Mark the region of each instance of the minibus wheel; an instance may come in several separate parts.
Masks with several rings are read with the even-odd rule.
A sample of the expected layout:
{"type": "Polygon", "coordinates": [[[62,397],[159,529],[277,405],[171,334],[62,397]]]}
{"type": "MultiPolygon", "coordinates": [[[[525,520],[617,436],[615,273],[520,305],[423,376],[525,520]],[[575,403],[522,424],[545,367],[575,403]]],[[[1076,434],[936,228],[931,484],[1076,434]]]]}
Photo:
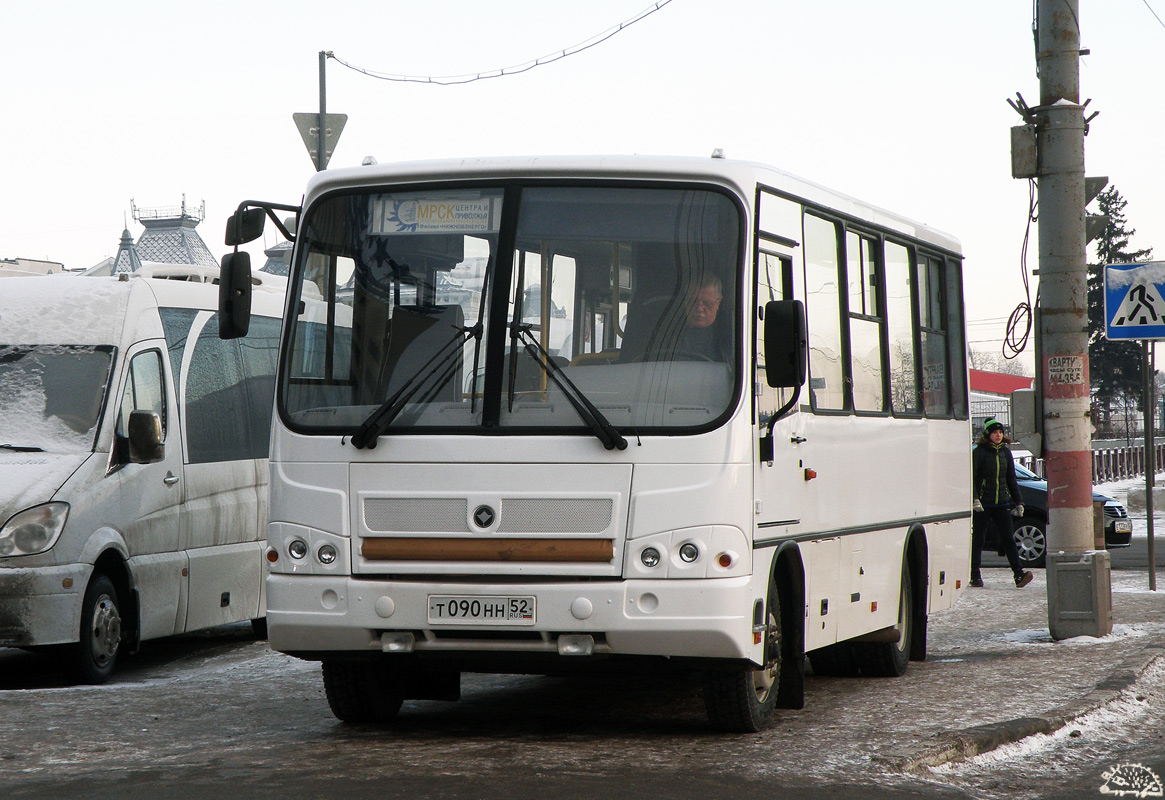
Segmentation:
{"type": "Polygon", "coordinates": [[[894,643],[857,642],[854,647],[863,675],[875,677],[897,677],[904,674],[909,663],[914,626],[912,582],[910,564],[904,564],[902,574],[898,620],[896,626],[900,634],[899,641],[894,643]]]}
{"type": "Polygon", "coordinates": [[[778,589],[775,582],[770,582],[766,604],[764,639],[764,665],[760,670],[744,671],[711,671],[705,674],[704,696],[708,717],[713,726],[723,731],[749,733],[758,732],[765,729],[771,724],[779,688],[783,638],[778,589]]]}
{"type": "Polygon", "coordinates": [[[381,723],[390,721],[396,717],[403,703],[404,696],[402,678],[397,671],[384,664],[371,661],[330,659],[324,659],[322,663],[323,678],[327,700],[335,717],[345,723],[381,723]]]}
{"type": "Polygon", "coordinates": [[[107,681],[114,669],[122,636],[122,622],[118,592],[110,579],[105,574],[95,573],[87,586],[83,601],[79,640],[74,647],[71,664],[75,677],[79,682],[89,684],[100,684],[107,681]]]}

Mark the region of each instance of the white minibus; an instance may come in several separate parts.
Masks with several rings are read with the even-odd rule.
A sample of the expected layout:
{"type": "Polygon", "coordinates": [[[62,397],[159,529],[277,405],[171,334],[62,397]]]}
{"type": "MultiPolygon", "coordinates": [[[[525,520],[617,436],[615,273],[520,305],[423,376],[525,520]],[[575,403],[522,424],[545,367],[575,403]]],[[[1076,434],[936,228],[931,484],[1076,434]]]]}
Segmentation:
{"type": "Polygon", "coordinates": [[[76,680],[95,684],[107,680],[120,654],[145,640],[248,619],[264,631],[264,599],[267,461],[277,348],[286,282],[281,278],[259,274],[252,278],[255,313],[247,336],[228,341],[219,338],[217,270],[185,265],[145,264],[140,272],[107,278],[59,276],[0,279],[0,572],[0,646],[51,650],[65,656],[76,680]]]}

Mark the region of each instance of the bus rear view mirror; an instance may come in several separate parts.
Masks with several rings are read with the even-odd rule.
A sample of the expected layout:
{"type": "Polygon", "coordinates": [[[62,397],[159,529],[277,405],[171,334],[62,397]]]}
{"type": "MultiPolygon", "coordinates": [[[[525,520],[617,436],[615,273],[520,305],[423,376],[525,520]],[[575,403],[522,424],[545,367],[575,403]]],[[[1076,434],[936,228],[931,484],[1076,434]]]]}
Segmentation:
{"type": "Polygon", "coordinates": [[[235,247],[255,240],[263,234],[266,213],[263,208],[241,208],[229,217],[226,224],[225,245],[235,247]]]}
{"type": "Polygon", "coordinates": [[[803,304],[797,300],[768,301],[764,308],[764,335],[766,378],[768,385],[775,388],[793,388],[802,386],[806,379],[807,347],[807,329],[803,304]]]}
{"type": "Polygon", "coordinates": [[[222,258],[219,286],[219,338],[224,339],[232,339],[246,336],[249,329],[252,285],[249,253],[240,251],[227,254],[222,258]]]}

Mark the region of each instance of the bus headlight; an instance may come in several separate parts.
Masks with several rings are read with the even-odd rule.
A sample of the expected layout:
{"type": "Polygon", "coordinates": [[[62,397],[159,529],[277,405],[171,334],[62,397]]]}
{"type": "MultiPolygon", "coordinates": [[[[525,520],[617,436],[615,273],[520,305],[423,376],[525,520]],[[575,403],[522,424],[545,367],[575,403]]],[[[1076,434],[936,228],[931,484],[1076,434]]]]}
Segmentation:
{"type": "Polygon", "coordinates": [[[288,553],[293,559],[302,560],[306,555],[308,551],[308,546],[302,539],[293,539],[288,546],[288,553]]]}
{"type": "Polygon", "coordinates": [[[644,566],[651,568],[655,567],[660,563],[661,557],[660,553],[655,547],[647,547],[640,553],[640,559],[644,566]]]}
{"type": "Polygon", "coordinates": [[[54,502],[27,509],[11,517],[0,530],[0,557],[30,555],[47,551],[55,544],[65,524],[69,508],[68,503],[54,502]]]}
{"type": "Polygon", "coordinates": [[[326,565],[330,565],[336,561],[337,557],[337,551],[331,544],[324,544],[317,550],[317,557],[320,563],[326,565]]]}
{"type": "Polygon", "coordinates": [[[679,555],[682,561],[689,563],[695,562],[699,557],[699,549],[696,544],[690,542],[682,544],[679,550],[679,555]]]}

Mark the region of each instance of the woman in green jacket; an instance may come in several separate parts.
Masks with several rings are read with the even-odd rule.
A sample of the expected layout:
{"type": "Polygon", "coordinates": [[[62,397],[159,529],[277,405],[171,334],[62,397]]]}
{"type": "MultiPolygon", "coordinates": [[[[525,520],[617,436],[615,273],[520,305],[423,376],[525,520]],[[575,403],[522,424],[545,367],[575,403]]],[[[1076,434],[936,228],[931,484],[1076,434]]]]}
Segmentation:
{"type": "Polygon", "coordinates": [[[1016,477],[1012,453],[1007,446],[1011,441],[1006,435],[1002,424],[993,418],[986,421],[984,433],[973,452],[973,506],[971,587],[982,587],[981,555],[987,524],[993,521],[1018,588],[1025,586],[1033,579],[1032,573],[1022,569],[1012,535],[1013,508],[1017,517],[1023,514],[1022,498],[1016,477]]]}

